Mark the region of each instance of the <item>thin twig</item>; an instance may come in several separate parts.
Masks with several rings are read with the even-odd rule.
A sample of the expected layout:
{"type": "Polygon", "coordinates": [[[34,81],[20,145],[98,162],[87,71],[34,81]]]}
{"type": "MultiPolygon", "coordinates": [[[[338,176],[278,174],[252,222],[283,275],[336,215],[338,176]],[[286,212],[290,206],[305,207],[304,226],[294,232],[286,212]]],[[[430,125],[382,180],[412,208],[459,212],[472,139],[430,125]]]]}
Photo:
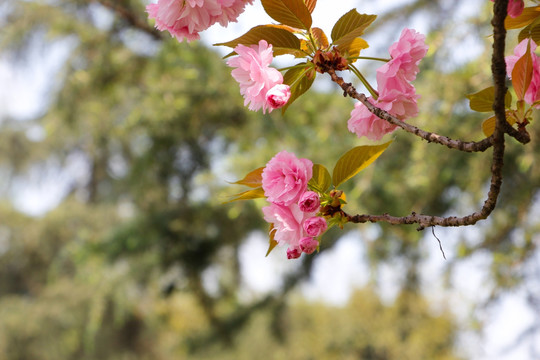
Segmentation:
{"type": "Polygon", "coordinates": [[[162,33],[149,25],[146,21],[141,20],[140,16],[129,9],[119,4],[118,1],[100,0],[93,0],[96,2],[109,9],[114,12],[122,18],[133,27],[138,29],[150,35],[156,40],[162,39],[162,33]]]}
{"type": "Polygon", "coordinates": [[[444,259],[446,260],[446,257],[443,249],[442,244],[440,240],[435,234],[435,226],[430,227],[432,228],[432,233],[433,235],[437,240],[439,244],[440,250],[442,254],[444,259]]]}

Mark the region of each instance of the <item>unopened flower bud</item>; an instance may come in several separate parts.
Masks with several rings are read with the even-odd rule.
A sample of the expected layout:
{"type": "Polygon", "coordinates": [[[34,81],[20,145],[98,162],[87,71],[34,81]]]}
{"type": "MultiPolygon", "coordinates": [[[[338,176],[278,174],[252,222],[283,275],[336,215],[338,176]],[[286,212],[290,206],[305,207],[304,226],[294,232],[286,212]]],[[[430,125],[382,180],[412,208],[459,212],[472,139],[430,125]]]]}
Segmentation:
{"type": "Polygon", "coordinates": [[[327,229],[327,224],[325,219],[321,217],[311,217],[304,222],[303,227],[306,232],[309,236],[315,237],[320,235],[326,231],[327,229]]]}
{"type": "Polygon", "coordinates": [[[287,258],[290,259],[295,259],[300,257],[301,253],[301,249],[297,247],[298,248],[288,248],[287,251],[287,258]]]}
{"type": "Polygon", "coordinates": [[[315,238],[311,237],[303,237],[299,242],[300,249],[305,253],[308,254],[312,254],[317,248],[319,244],[319,243],[315,238]]]}
{"type": "Polygon", "coordinates": [[[273,87],[267,92],[266,97],[266,101],[268,105],[274,109],[280,108],[284,106],[288,101],[291,95],[291,93],[289,85],[282,84],[278,84],[273,87]]]}
{"type": "Polygon", "coordinates": [[[320,200],[319,196],[316,192],[310,191],[306,191],[300,198],[299,202],[298,203],[300,209],[304,212],[313,212],[318,210],[320,206],[320,200]]]}

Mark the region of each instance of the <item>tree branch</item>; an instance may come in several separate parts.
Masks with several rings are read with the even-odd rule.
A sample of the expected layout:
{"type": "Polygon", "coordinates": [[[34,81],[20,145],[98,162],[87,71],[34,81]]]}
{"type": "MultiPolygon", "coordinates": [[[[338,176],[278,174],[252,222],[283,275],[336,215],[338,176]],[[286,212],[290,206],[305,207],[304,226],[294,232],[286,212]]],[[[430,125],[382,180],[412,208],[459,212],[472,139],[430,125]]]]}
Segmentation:
{"type": "MultiPolygon", "coordinates": [[[[340,213],[353,223],[376,222],[383,221],[392,224],[419,224],[418,231],[430,226],[460,226],[473,225],[480,220],[486,219],[495,208],[502,184],[502,173],[505,144],[504,134],[508,125],[506,118],[504,100],[507,90],[505,82],[506,78],[506,66],[504,56],[505,50],[506,30],[504,26],[504,20],[507,14],[508,0],[496,0],[494,6],[494,14],[492,20],[492,24],[494,31],[494,38],[491,69],[495,90],[495,96],[493,107],[496,118],[496,123],[494,133],[491,138],[491,145],[493,145],[493,155],[492,159],[490,188],[486,200],[480,210],[464,217],[442,217],[412,213],[408,216],[402,217],[391,216],[387,214],[379,215],[350,215],[342,211],[340,213]]],[[[340,85],[347,94],[361,101],[365,99],[368,107],[372,113],[405,129],[400,123],[405,124],[385,112],[371,105],[363,95],[357,93],[350,84],[345,84],[341,78],[341,84],[338,77],[332,72],[332,79],[340,85]]],[[[431,137],[422,136],[431,133],[409,131],[429,141],[431,137]]],[[[473,151],[479,147],[478,143],[464,143],[473,151]]],[[[433,141],[450,147],[454,146],[443,137],[444,141],[433,141]]]]}
{"type": "Polygon", "coordinates": [[[96,2],[116,13],[120,17],[124,19],[129,25],[142,31],[150,35],[156,40],[162,39],[162,33],[149,25],[146,21],[142,21],[139,16],[129,9],[119,4],[118,1],[100,0],[93,0],[96,2]]]}

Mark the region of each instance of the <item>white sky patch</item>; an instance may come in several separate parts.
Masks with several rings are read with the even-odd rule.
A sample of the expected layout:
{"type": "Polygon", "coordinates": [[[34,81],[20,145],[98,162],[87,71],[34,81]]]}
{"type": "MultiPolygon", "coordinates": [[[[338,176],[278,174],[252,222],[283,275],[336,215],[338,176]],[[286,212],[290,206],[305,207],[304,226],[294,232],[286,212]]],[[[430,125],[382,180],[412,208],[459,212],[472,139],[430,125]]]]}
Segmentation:
{"type": "Polygon", "coordinates": [[[327,250],[320,254],[310,255],[311,256],[316,256],[314,267],[311,273],[311,277],[307,283],[303,284],[301,288],[304,295],[311,300],[322,300],[334,305],[345,305],[349,299],[354,290],[365,286],[369,280],[369,270],[365,256],[365,247],[362,241],[360,232],[353,231],[344,235],[332,249],[327,250]]]}

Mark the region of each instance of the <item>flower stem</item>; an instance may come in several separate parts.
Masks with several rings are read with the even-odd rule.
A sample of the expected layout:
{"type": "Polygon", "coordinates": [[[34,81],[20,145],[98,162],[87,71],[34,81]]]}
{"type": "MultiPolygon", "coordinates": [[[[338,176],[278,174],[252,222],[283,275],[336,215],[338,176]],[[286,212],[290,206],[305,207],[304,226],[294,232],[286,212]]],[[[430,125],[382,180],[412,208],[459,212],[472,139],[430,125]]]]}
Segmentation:
{"type": "Polygon", "coordinates": [[[378,93],[371,85],[367,80],[355,66],[349,63],[349,67],[354,74],[359,78],[362,83],[370,93],[372,97],[376,100],[378,99],[378,93]]]}

